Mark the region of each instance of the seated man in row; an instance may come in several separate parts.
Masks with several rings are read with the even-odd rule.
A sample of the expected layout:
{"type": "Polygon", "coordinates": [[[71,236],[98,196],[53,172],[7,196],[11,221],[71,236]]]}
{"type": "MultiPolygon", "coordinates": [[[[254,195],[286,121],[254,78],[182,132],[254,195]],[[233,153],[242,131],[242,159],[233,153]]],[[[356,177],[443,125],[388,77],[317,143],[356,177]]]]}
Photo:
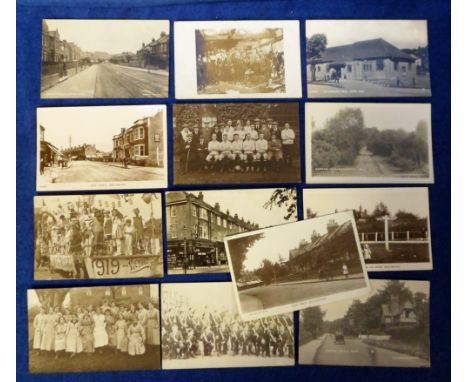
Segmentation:
{"type": "Polygon", "coordinates": [[[258,171],[263,170],[265,173],[270,164],[277,164],[283,159],[281,143],[277,138],[274,133],[270,142],[265,139],[262,133],[259,134],[259,138],[255,141],[248,132],[244,141],[241,141],[238,134],[234,134],[234,138],[233,143],[229,142],[227,134],[223,134],[221,143],[217,141],[215,132],[211,140],[208,144],[208,154],[205,158],[209,169],[213,171],[218,170],[222,171],[236,169],[242,172],[242,164],[245,171],[258,171]]]}

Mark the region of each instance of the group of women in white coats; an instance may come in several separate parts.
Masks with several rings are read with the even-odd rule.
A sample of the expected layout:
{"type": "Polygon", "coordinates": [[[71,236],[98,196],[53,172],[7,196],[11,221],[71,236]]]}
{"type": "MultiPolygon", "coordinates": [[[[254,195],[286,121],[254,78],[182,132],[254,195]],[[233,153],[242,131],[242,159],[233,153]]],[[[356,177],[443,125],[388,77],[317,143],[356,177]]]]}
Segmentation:
{"type": "Polygon", "coordinates": [[[38,352],[52,354],[57,358],[68,353],[71,358],[80,353],[89,354],[113,351],[116,353],[126,353],[131,356],[144,355],[147,346],[155,346],[160,344],[159,331],[159,311],[152,302],[146,303],[116,305],[115,301],[95,307],[90,305],[85,308],[79,306],[63,308],[58,307],[45,309],[41,307],[39,312],[34,318],[32,325],[32,348],[38,352]]]}

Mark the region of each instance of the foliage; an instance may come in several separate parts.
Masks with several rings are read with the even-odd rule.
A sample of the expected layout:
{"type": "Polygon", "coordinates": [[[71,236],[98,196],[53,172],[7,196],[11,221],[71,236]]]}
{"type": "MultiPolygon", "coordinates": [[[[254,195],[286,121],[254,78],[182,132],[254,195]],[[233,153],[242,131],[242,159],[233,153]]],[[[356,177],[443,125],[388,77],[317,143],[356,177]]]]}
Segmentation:
{"type": "Polygon", "coordinates": [[[428,126],[426,121],[420,120],[414,132],[408,132],[401,129],[387,129],[380,132],[376,127],[372,128],[366,129],[366,146],[368,150],[374,154],[388,158],[389,162],[403,171],[408,171],[417,169],[428,163],[428,126]]]}
{"type": "Polygon", "coordinates": [[[320,307],[312,307],[301,311],[301,320],[302,318],[301,330],[306,331],[311,334],[313,339],[317,338],[320,334],[322,332],[324,320],[323,319],[325,314],[320,307]]]}
{"type": "Polygon", "coordinates": [[[316,78],[315,75],[315,64],[316,60],[320,58],[321,53],[326,49],[327,45],[327,38],[325,34],[315,34],[306,40],[306,54],[307,58],[311,60],[312,68],[312,79],[314,82],[316,78]]]}
{"type": "Polygon", "coordinates": [[[287,212],[285,216],[284,215],[284,220],[297,220],[297,194],[296,189],[292,188],[279,188],[274,190],[270,198],[263,206],[263,208],[271,210],[275,206],[280,207],[286,207],[287,212]]]}
{"type": "Polygon", "coordinates": [[[362,146],[362,143],[365,137],[364,126],[364,118],[361,108],[352,108],[348,107],[338,111],[335,115],[326,122],[325,127],[321,130],[315,131],[312,136],[313,147],[312,152],[312,160],[314,168],[327,168],[334,167],[338,165],[352,165],[362,146]]]}
{"type": "Polygon", "coordinates": [[[39,301],[42,307],[46,308],[53,307],[61,307],[70,288],[57,288],[55,289],[35,289],[36,294],[39,301]]]}
{"type": "Polygon", "coordinates": [[[239,279],[241,276],[244,262],[248,251],[255,243],[257,241],[264,237],[264,233],[257,233],[228,241],[228,244],[231,260],[232,265],[236,279],[239,279]]]}

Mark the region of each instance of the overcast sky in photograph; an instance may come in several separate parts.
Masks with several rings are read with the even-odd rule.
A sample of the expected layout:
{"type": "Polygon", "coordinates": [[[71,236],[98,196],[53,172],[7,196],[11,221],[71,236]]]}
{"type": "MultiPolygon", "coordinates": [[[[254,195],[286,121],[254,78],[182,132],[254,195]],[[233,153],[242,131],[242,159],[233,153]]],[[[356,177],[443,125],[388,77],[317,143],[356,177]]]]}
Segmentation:
{"type": "Polygon", "coordinates": [[[306,26],[306,36],[310,37],[315,34],[322,33],[327,36],[328,47],[332,47],[349,44],[360,41],[381,38],[401,49],[410,48],[425,47],[427,44],[427,28],[425,20],[308,20],[306,26]]]}
{"type": "Polygon", "coordinates": [[[116,54],[124,52],[135,52],[141,48],[143,42],[146,44],[151,42],[152,38],[159,39],[161,32],[169,33],[169,22],[160,20],[80,20],[48,19],[46,21],[50,32],[58,29],[61,40],[65,40],[76,43],[83,51],[96,52],[94,51],[106,52],[112,54],[116,54]]]}
{"type": "Polygon", "coordinates": [[[254,243],[247,252],[244,266],[247,271],[252,271],[258,268],[264,259],[268,259],[273,262],[279,261],[279,254],[283,260],[289,259],[289,251],[297,247],[302,240],[310,241],[310,237],[314,230],[321,235],[327,233],[327,225],[330,220],[334,220],[340,225],[351,219],[349,213],[342,213],[304,221],[297,223],[293,223],[278,227],[274,227],[264,231],[264,237],[254,243]]]}
{"type": "Polygon", "coordinates": [[[400,210],[413,213],[423,218],[428,216],[428,201],[426,189],[420,188],[385,188],[381,189],[373,188],[365,189],[361,188],[357,189],[303,189],[303,195],[304,217],[305,211],[309,208],[319,216],[345,210],[358,209],[360,205],[371,214],[376,205],[382,202],[387,206],[391,214],[393,215],[400,210]]]}
{"type": "MultiPolygon", "coordinates": [[[[283,219],[288,210],[284,207],[273,206],[271,210],[262,206],[269,200],[272,194],[275,189],[243,189],[241,190],[217,190],[203,191],[204,201],[213,206],[218,202],[223,213],[228,210],[231,216],[237,213],[240,218],[259,224],[259,228],[262,228],[289,222],[283,219]]],[[[197,196],[199,191],[190,191],[193,195],[197,196]]]]}
{"type": "Polygon", "coordinates": [[[65,148],[69,147],[69,137],[71,137],[71,141],[72,146],[84,144],[95,144],[97,149],[106,152],[112,152],[113,145],[112,136],[119,134],[122,128],[126,128],[131,127],[134,121],[146,117],[154,116],[159,111],[163,110],[163,106],[153,105],[139,105],[137,106],[62,107],[46,107],[37,109],[37,123],[45,128],[45,140],[59,148],[65,148]]]}
{"type": "Polygon", "coordinates": [[[164,304],[172,305],[166,300],[175,297],[172,293],[186,297],[190,306],[199,309],[203,309],[206,305],[211,309],[223,310],[223,308],[232,312],[236,312],[237,310],[233,287],[231,282],[201,283],[169,283],[163,284],[162,289],[163,319],[164,317],[164,304]]]}
{"type": "Polygon", "coordinates": [[[408,132],[415,131],[418,121],[425,120],[429,123],[431,119],[431,109],[430,104],[405,104],[361,103],[308,103],[306,106],[308,113],[305,113],[308,117],[306,128],[311,126],[312,120],[315,124],[314,130],[318,130],[324,128],[327,120],[335,116],[341,109],[352,108],[360,108],[363,114],[365,127],[375,127],[379,130],[392,129],[401,129],[408,132]]]}
{"type": "MultiPolygon", "coordinates": [[[[358,300],[364,302],[383,288],[388,280],[372,280],[371,278],[370,282],[372,290],[369,294],[362,296],[362,297],[339,301],[324,305],[320,307],[325,313],[324,320],[327,321],[332,321],[341,318],[343,318],[349,308],[354,300],[358,300]]],[[[424,293],[429,296],[429,282],[411,281],[405,281],[405,285],[410,288],[413,293],[420,292],[424,293]]]]}

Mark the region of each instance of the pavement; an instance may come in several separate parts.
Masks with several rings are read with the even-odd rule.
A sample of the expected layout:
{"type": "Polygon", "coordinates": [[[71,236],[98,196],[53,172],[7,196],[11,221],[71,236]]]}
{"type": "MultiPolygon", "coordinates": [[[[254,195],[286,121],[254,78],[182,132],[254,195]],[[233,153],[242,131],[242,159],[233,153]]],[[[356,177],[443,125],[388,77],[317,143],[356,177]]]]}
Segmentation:
{"type": "Polygon", "coordinates": [[[163,364],[162,362],[163,369],[185,369],[208,368],[231,367],[249,367],[272,366],[290,366],[294,365],[294,359],[287,357],[264,357],[252,355],[223,355],[219,356],[213,355],[215,356],[204,357],[200,357],[185,359],[163,359],[163,364]]]}
{"type": "Polygon", "coordinates": [[[317,354],[308,353],[309,349],[306,344],[300,347],[300,352],[299,356],[303,363],[309,364],[332,365],[355,366],[374,366],[397,367],[430,367],[430,362],[421,358],[394,351],[368,345],[357,338],[349,338],[345,337],[345,344],[335,344],[333,334],[326,334],[326,337],[316,353],[317,354]]]}
{"type": "MultiPolygon", "coordinates": [[[[187,270],[187,274],[193,274],[214,273],[229,273],[229,266],[227,265],[218,265],[220,266],[215,266],[197,267],[193,269],[189,269],[187,270]]],[[[172,268],[168,270],[169,275],[170,274],[185,274],[184,270],[181,268],[172,268]]]]}
{"type": "Polygon", "coordinates": [[[431,89],[408,88],[387,87],[364,81],[348,80],[340,80],[339,85],[334,83],[327,84],[322,82],[318,83],[308,83],[308,94],[309,98],[332,97],[336,98],[359,97],[359,96],[366,97],[420,97],[431,96],[431,89]]]}
{"type": "Polygon", "coordinates": [[[41,93],[41,98],[151,98],[166,97],[168,93],[168,75],[153,70],[151,71],[125,66],[108,63],[102,63],[93,65],[86,69],[72,76],[41,93]]]}
{"type": "MultiPolygon", "coordinates": [[[[126,169],[113,163],[98,162],[90,161],[72,161],[70,167],[66,168],[57,168],[53,171],[57,171],[58,177],[54,183],[98,182],[138,181],[159,180],[164,179],[164,169],[153,167],[140,167],[134,166],[126,169]]],[[[49,184],[51,181],[51,168],[46,168],[43,175],[39,175],[39,184],[49,184]]]]}
{"type": "Polygon", "coordinates": [[[262,309],[266,309],[299,302],[310,299],[323,297],[345,291],[348,291],[365,287],[365,282],[364,278],[352,278],[339,280],[317,282],[315,279],[309,282],[273,284],[266,286],[261,286],[241,291],[239,291],[239,297],[243,312],[248,313],[262,309]]]}

